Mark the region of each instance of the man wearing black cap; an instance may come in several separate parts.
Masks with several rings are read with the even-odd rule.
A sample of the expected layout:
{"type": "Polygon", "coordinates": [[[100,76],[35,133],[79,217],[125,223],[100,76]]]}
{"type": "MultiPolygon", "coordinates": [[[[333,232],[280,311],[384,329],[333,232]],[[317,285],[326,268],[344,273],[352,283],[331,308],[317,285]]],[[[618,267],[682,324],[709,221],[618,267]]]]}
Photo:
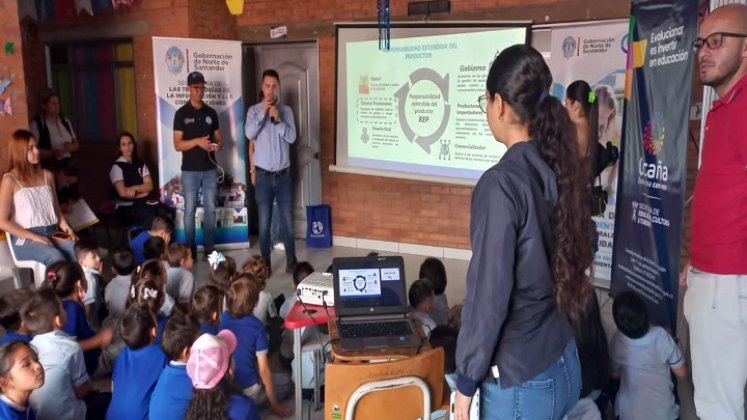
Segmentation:
{"type": "Polygon", "coordinates": [[[219,129],[218,115],[215,110],[202,101],[205,88],[205,80],[201,72],[191,72],[187,78],[190,100],[175,112],[173,127],[173,140],[175,149],[182,153],[182,186],[185,204],[184,224],[187,244],[191,247],[192,255],[196,256],[195,227],[195,216],[200,188],[202,188],[204,214],[203,221],[204,245],[204,257],[214,250],[215,202],[217,191],[217,178],[215,152],[222,148],[222,141],[219,129]]]}

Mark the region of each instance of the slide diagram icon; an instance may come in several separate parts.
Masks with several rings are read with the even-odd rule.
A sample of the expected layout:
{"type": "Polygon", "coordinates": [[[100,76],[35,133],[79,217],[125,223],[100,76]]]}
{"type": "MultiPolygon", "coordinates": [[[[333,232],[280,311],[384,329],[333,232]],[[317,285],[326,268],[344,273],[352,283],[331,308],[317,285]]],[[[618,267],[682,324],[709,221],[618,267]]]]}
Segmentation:
{"type": "Polygon", "coordinates": [[[429,68],[421,68],[414,71],[410,74],[408,82],[395,92],[394,96],[398,99],[398,117],[403,132],[406,138],[411,142],[417,143],[425,152],[430,153],[432,145],[440,140],[447,127],[450,115],[449,93],[449,75],[441,76],[435,71],[429,68]],[[418,136],[412,128],[408,121],[407,102],[408,95],[413,86],[418,83],[427,81],[431,82],[437,86],[441,93],[443,100],[443,114],[441,122],[437,129],[428,135],[424,136],[418,136]]]}

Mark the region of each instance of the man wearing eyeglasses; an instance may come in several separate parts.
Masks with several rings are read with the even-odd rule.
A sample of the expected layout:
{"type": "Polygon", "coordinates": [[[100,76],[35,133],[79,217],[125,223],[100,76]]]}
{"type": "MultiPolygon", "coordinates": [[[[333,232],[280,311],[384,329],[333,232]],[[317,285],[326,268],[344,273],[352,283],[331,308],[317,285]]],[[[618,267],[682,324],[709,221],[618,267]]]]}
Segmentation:
{"type": "Polygon", "coordinates": [[[217,177],[215,152],[221,149],[222,143],[217,112],[203,101],[206,83],[203,75],[196,71],[188,74],[187,83],[189,94],[189,101],[176,111],[173,124],[173,141],[175,149],[182,153],[182,193],[184,197],[184,224],[186,243],[190,246],[193,257],[196,256],[195,227],[195,217],[198,201],[198,193],[202,188],[202,202],[204,210],[203,223],[204,252],[203,260],[212,252],[214,247],[215,203],[217,191],[217,177]]]}
{"type": "Polygon", "coordinates": [[[747,379],[747,4],[730,4],[714,10],[701,24],[693,49],[697,53],[699,74],[702,84],[713,87],[719,96],[708,113],[700,167],[695,187],[692,215],[691,260],[680,277],[680,287],[687,287],[684,299],[684,314],[689,324],[695,408],[700,419],[744,419],[744,390],[747,379]]]}

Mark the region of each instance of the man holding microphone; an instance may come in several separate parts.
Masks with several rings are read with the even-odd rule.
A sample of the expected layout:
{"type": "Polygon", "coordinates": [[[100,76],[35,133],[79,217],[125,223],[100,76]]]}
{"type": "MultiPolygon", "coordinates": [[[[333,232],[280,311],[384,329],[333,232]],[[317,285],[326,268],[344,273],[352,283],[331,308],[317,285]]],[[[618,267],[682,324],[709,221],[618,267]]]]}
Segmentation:
{"type": "Polygon", "coordinates": [[[274,200],[276,200],[280,214],[281,231],[286,254],[286,272],[292,272],[297,262],[295,251],[293,220],[293,180],[290,173],[290,157],[289,146],[296,141],[296,131],[293,112],[290,107],[279,102],[280,81],[278,73],[273,69],[263,71],[261,88],[263,96],[263,100],[249,108],[246,118],[245,134],[248,139],[254,139],[254,152],[251,164],[251,176],[255,184],[255,194],[259,215],[260,253],[271,271],[270,253],[271,245],[270,230],[274,200]]]}

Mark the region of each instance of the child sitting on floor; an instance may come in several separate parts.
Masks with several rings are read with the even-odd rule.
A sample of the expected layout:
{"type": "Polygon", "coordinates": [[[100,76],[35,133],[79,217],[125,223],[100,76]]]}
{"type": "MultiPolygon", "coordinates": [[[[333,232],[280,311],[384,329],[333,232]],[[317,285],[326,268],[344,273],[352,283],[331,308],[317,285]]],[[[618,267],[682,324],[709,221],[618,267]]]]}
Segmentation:
{"type": "Polygon", "coordinates": [[[432,311],[435,298],[433,287],[428,279],[419,279],[411,284],[408,294],[409,301],[414,317],[421,326],[426,337],[428,337],[433,329],[436,328],[436,322],[431,318],[430,313],[432,311]]]}
{"type": "Polygon", "coordinates": [[[44,383],[44,371],[36,352],[26,341],[12,340],[0,346],[0,394],[0,418],[8,420],[26,420],[35,418],[35,414],[29,404],[29,398],[32,391],[41,387],[44,383]]]}
{"type": "Polygon", "coordinates": [[[670,371],[678,378],[684,378],[687,374],[682,355],[676,343],[665,329],[650,325],[646,304],[638,295],[631,291],[619,293],[613,300],[613,317],[618,330],[613,337],[611,345],[612,376],[621,378],[620,387],[615,400],[615,411],[620,420],[648,418],[652,419],[673,420],[679,418],[679,407],[674,398],[672,381],[670,371]]]}
{"type": "Polygon", "coordinates": [[[247,274],[242,274],[230,284],[227,294],[227,310],[221,316],[221,327],[230,330],[237,338],[238,345],[234,353],[236,363],[235,382],[240,386],[244,393],[260,406],[268,400],[272,410],[277,415],[284,417],[291,415],[291,410],[279,403],[274,385],[273,375],[270,369],[267,355],[268,349],[268,340],[264,324],[254,316],[253,312],[258,302],[260,290],[256,282],[247,274]]]}
{"type": "Polygon", "coordinates": [[[254,315],[264,324],[268,324],[272,318],[277,318],[277,310],[271,293],[265,290],[267,280],[269,277],[269,269],[264,260],[259,255],[255,255],[248,258],[242,268],[243,273],[250,274],[258,286],[260,291],[258,301],[254,310],[254,315]]]}
{"type": "Polygon", "coordinates": [[[148,420],[149,416],[149,409],[151,396],[162,371],[169,361],[159,345],[155,343],[156,331],[156,320],[147,304],[137,303],[129,307],[122,318],[119,328],[121,337],[126,345],[117,358],[114,367],[112,377],[112,400],[107,412],[107,420],[128,419],[148,420]]]}
{"type": "Polygon", "coordinates": [[[118,318],[124,314],[131,283],[131,276],[136,267],[134,255],[128,247],[120,246],[112,254],[112,272],[114,276],[105,287],[104,299],[110,316],[118,318]]]}
{"type": "Polygon", "coordinates": [[[30,404],[38,419],[69,420],[85,419],[87,414],[93,418],[97,418],[105,412],[110,394],[92,394],[92,386],[87,372],[82,349],[76,340],[61,329],[66,323],[66,315],[62,303],[52,288],[42,288],[22,307],[21,314],[23,321],[34,336],[30,344],[37,352],[45,373],[44,384],[33,392],[29,398],[30,404]]]}
{"type": "Polygon", "coordinates": [[[194,387],[191,400],[186,411],[185,420],[221,420],[227,418],[233,420],[259,420],[259,413],[252,400],[239,392],[235,392],[232,383],[233,379],[232,354],[237,345],[237,340],[234,334],[228,330],[222,330],[216,335],[204,334],[199,337],[192,346],[187,364],[187,372],[194,387]]]}
{"type": "Polygon", "coordinates": [[[16,289],[6,292],[0,299],[0,325],[5,330],[5,334],[0,339],[0,345],[13,340],[18,340],[28,343],[31,339],[28,329],[23,323],[20,314],[20,309],[33,295],[33,291],[23,288],[21,289],[16,289]]]}
{"type": "Polygon", "coordinates": [[[421,279],[425,278],[429,280],[433,286],[435,296],[434,301],[433,308],[430,314],[431,318],[435,321],[436,325],[447,325],[448,321],[449,304],[445,292],[447,284],[446,270],[441,260],[433,257],[429,257],[424,260],[420,267],[419,278],[421,279]]]}
{"type": "Polygon", "coordinates": [[[222,310],[222,297],[220,292],[216,286],[210,285],[202,287],[195,292],[192,298],[191,314],[199,320],[200,324],[200,330],[201,334],[217,334],[220,326],[219,321],[220,314],[222,310]]]}
{"type": "Polygon", "coordinates": [[[199,323],[195,318],[177,311],[169,319],[165,326],[161,348],[170,361],[162,371],[151,397],[149,413],[151,419],[183,419],[192,396],[192,383],[187,373],[186,367],[190,354],[190,349],[192,345],[199,336],[199,323]]]}
{"type": "Polygon", "coordinates": [[[48,276],[43,286],[52,289],[61,300],[66,314],[66,320],[62,330],[77,340],[84,353],[86,368],[89,376],[93,376],[98,366],[101,351],[112,342],[113,332],[111,328],[102,328],[98,333],[94,333],[88,322],[83,305],[83,299],[87,285],[84,273],[80,265],[67,261],[62,261],[51,265],[48,269],[48,276]]]}

